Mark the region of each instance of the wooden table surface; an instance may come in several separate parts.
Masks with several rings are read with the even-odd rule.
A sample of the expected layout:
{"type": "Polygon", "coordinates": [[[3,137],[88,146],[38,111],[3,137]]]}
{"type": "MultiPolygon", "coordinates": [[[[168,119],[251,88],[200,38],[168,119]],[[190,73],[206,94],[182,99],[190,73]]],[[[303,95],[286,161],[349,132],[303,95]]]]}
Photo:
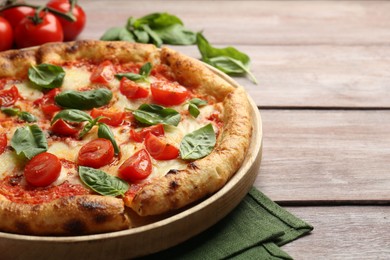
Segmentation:
{"type": "MultiPolygon", "coordinates": [[[[202,31],[211,43],[221,47],[231,45],[247,53],[252,59],[252,71],[260,83],[256,85],[245,78],[235,78],[247,91],[257,104],[263,120],[264,136],[263,160],[255,185],[272,199],[316,228],[310,235],[286,245],[282,248],[296,259],[390,259],[390,11],[390,1],[116,1],[92,1],[80,0],[80,4],[87,12],[88,24],[79,39],[98,39],[108,27],[124,25],[129,16],[139,17],[154,12],[168,12],[181,17],[187,27],[195,31],[202,31]]],[[[196,58],[201,58],[195,46],[174,46],[175,49],[196,58]]]]}

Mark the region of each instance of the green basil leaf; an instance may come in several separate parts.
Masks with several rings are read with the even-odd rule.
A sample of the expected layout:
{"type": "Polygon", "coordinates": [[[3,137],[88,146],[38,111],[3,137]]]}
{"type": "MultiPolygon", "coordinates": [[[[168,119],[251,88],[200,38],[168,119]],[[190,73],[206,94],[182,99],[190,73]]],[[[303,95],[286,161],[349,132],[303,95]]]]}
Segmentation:
{"type": "Polygon", "coordinates": [[[16,108],[1,108],[1,111],[5,114],[9,116],[17,116],[20,112],[20,110],[16,108]]]}
{"type": "Polygon", "coordinates": [[[82,130],[79,134],[79,137],[80,139],[86,135],[98,122],[101,118],[102,117],[98,117],[90,121],[86,124],[85,125],[82,130]]]}
{"type": "Polygon", "coordinates": [[[173,109],[153,104],[142,104],[137,110],[133,111],[134,117],[141,123],[149,125],[153,125],[161,123],[163,124],[177,126],[181,119],[180,113],[173,109]]]}
{"type": "Polygon", "coordinates": [[[137,81],[145,79],[144,78],[143,76],[138,74],[129,72],[130,73],[119,73],[114,76],[120,80],[124,77],[125,77],[133,81],[137,81]]]}
{"type": "Polygon", "coordinates": [[[135,36],[137,42],[144,43],[148,43],[150,38],[149,39],[149,34],[143,30],[137,29],[133,30],[132,32],[135,36]]]}
{"type": "Polygon", "coordinates": [[[152,29],[170,26],[175,24],[179,24],[183,25],[183,23],[177,16],[167,13],[152,13],[148,15],[147,15],[135,20],[132,25],[136,28],[140,28],[140,27],[145,24],[149,25],[152,29]]]}
{"type": "Polygon", "coordinates": [[[180,155],[182,159],[187,160],[194,160],[202,158],[210,154],[214,147],[216,142],[216,136],[213,128],[211,124],[205,126],[186,135],[184,137],[180,145],[180,155]]]}
{"type": "Polygon", "coordinates": [[[190,102],[188,109],[189,113],[194,117],[197,118],[199,116],[200,112],[199,108],[195,104],[191,104],[190,102]]]}
{"type": "Polygon", "coordinates": [[[158,47],[160,47],[162,44],[163,43],[161,39],[158,34],[157,34],[147,25],[142,25],[142,29],[146,32],[147,32],[150,37],[150,38],[152,41],[152,43],[158,47]]]}
{"type": "Polygon", "coordinates": [[[109,29],[101,36],[100,40],[107,41],[116,41],[120,40],[120,33],[126,28],[120,27],[113,27],[109,29]]]}
{"type": "Polygon", "coordinates": [[[112,144],[114,148],[115,154],[116,155],[118,155],[120,151],[115,139],[114,135],[110,128],[106,124],[102,123],[99,123],[98,132],[98,136],[99,138],[103,138],[111,141],[112,144]]]}
{"type": "Polygon", "coordinates": [[[88,114],[80,110],[76,109],[64,109],[66,110],[62,110],[55,115],[51,122],[51,124],[54,124],[57,120],[62,119],[69,122],[73,122],[78,123],[92,120],[92,117],[88,114]]]}
{"type": "Polygon", "coordinates": [[[108,104],[112,98],[113,95],[111,90],[104,88],[101,88],[88,91],[78,91],[70,90],[64,91],[55,96],[55,100],[57,104],[63,107],[70,108],[85,110],[89,110],[93,108],[97,108],[108,104]]]}
{"type": "Polygon", "coordinates": [[[40,64],[36,66],[34,66],[34,65],[29,68],[28,73],[29,80],[38,86],[45,88],[51,89],[56,88],[61,86],[64,78],[65,76],[65,72],[62,67],[54,65],[48,64],[40,64]]]}
{"type": "Polygon", "coordinates": [[[196,33],[193,32],[187,29],[182,25],[178,24],[175,24],[170,26],[162,28],[156,29],[154,29],[154,31],[161,39],[165,44],[180,45],[192,45],[196,43],[196,33]]]}
{"type": "Polygon", "coordinates": [[[246,66],[240,61],[229,57],[223,56],[219,57],[216,57],[209,59],[209,64],[225,73],[233,75],[236,74],[247,74],[253,82],[257,84],[257,80],[254,75],[250,72],[249,68],[246,66]]]}
{"type": "Polygon", "coordinates": [[[189,103],[192,104],[196,105],[197,107],[201,107],[207,105],[207,101],[197,98],[194,98],[190,100],[189,103]]]}
{"type": "Polygon", "coordinates": [[[149,62],[145,63],[140,69],[140,70],[139,74],[144,77],[149,77],[152,69],[152,64],[149,62]]]}
{"type": "Polygon", "coordinates": [[[36,125],[31,125],[19,128],[15,132],[11,140],[11,145],[15,150],[18,155],[23,154],[27,159],[31,159],[36,155],[41,153],[47,151],[48,147],[47,141],[45,135],[41,129],[36,125]]]}
{"type": "Polygon", "coordinates": [[[25,121],[30,123],[38,121],[37,120],[37,118],[33,115],[27,112],[23,111],[19,113],[18,116],[21,120],[25,121]]]}
{"type": "Polygon", "coordinates": [[[96,192],[102,195],[109,196],[123,196],[129,188],[129,184],[126,182],[116,177],[106,173],[103,171],[88,167],[79,166],[79,173],[80,177],[84,184],[96,192]]]}
{"type": "Polygon", "coordinates": [[[122,28],[122,29],[119,33],[119,40],[124,41],[131,42],[135,42],[135,40],[133,34],[126,29],[127,28],[122,28]]]}

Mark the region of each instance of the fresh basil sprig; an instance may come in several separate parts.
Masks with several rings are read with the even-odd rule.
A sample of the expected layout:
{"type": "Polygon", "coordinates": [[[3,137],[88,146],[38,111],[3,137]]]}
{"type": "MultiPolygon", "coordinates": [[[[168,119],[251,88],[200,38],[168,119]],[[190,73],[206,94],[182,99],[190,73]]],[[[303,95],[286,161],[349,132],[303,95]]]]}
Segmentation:
{"type": "Polygon", "coordinates": [[[199,108],[200,107],[207,105],[207,101],[197,98],[192,98],[188,103],[188,110],[191,115],[196,118],[198,117],[200,113],[199,108]]]}
{"type": "Polygon", "coordinates": [[[135,42],[135,40],[133,34],[123,27],[112,27],[104,33],[102,37],[100,39],[104,41],[122,41],[135,42]]]}
{"type": "Polygon", "coordinates": [[[128,72],[130,73],[120,73],[115,75],[115,77],[119,79],[119,80],[125,77],[133,81],[139,81],[144,80],[142,81],[147,81],[147,79],[150,75],[152,69],[152,65],[150,62],[146,62],[140,69],[139,74],[128,72]]]}
{"type": "Polygon", "coordinates": [[[20,119],[27,122],[31,123],[32,122],[36,122],[37,120],[37,119],[34,115],[24,111],[20,111],[20,109],[16,108],[2,108],[1,111],[5,114],[9,116],[16,116],[20,119]]]}
{"type": "Polygon", "coordinates": [[[184,136],[183,140],[181,141],[180,148],[180,157],[185,160],[194,160],[202,158],[210,154],[214,147],[216,142],[216,136],[213,128],[211,124],[209,124],[188,134],[184,136]]]}
{"type": "Polygon", "coordinates": [[[122,196],[126,193],[129,188],[129,184],[126,182],[116,177],[106,173],[103,171],[88,167],[83,166],[79,166],[79,173],[80,177],[84,184],[85,184],[90,188],[96,192],[102,195],[109,196],[122,196]]]}
{"type": "Polygon", "coordinates": [[[114,151],[116,155],[120,153],[119,148],[117,144],[113,133],[109,127],[105,124],[103,123],[99,123],[98,130],[98,137],[106,139],[110,141],[111,141],[112,144],[114,148],[114,151]]]}
{"type": "Polygon", "coordinates": [[[78,91],[70,90],[64,91],[55,96],[55,102],[59,105],[63,107],[70,108],[85,110],[89,110],[93,108],[97,108],[108,104],[113,96],[112,91],[108,89],[104,88],[97,89],[86,91],[78,91]]]}
{"type": "Polygon", "coordinates": [[[19,128],[16,130],[11,140],[11,145],[15,150],[18,155],[23,154],[27,159],[31,159],[36,155],[41,153],[47,151],[48,147],[47,141],[45,135],[42,130],[38,126],[34,124],[35,125],[31,125],[19,128]]]}
{"type": "Polygon", "coordinates": [[[200,32],[197,35],[197,46],[201,54],[203,61],[220,70],[225,73],[233,75],[243,74],[247,74],[254,83],[257,84],[257,80],[254,75],[250,71],[249,66],[250,60],[249,56],[239,51],[235,47],[217,48],[213,47],[200,32]]]}
{"type": "Polygon", "coordinates": [[[167,108],[154,104],[143,104],[136,110],[132,112],[136,120],[143,124],[150,125],[161,124],[177,126],[181,120],[181,116],[179,112],[171,108],[167,108]]]}
{"type": "Polygon", "coordinates": [[[40,87],[50,89],[56,88],[61,86],[64,78],[65,76],[65,72],[62,67],[50,64],[43,63],[38,65],[33,65],[29,68],[28,73],[28,77],[31,82],[40,87]]]}
{"type": "Polygon", "coordinates": [[[76,109],[66,109],[58,112],[54,117],[51,122],[51,124],[54,124],[58,119],[62,119],[66,121],[77,123],[85,122],[86,121],[90,121],[93,119],[90,115],[83,111],[76,109]]]}

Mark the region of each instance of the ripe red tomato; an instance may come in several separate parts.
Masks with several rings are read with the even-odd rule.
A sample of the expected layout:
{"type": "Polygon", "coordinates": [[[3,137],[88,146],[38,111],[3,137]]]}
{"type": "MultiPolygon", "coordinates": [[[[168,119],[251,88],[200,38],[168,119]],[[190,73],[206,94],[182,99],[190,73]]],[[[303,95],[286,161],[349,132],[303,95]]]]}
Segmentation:
{"type": "Polygon", "coordinates": [[[109,111],[102,109],[98,109],[94,108],[90,113],[93,118],[96,118],[100,116],[101,116],[105,117],[101,119],[98,121],[112,126],[118,126],[122,123],[125,118],[126,115],[125,112],[119,112],[109,111]]]}
{"type": "Polygon", "coordinates": [[[13,43],[13,32],[12,28],[10,24],[7,20],[2,17],[0,17],[0,51],[2,51],[7,50],[11,48],[13,43]]]}
{"type": "Polygon", "coordinates": [[[37,23],[32,20],[30,15],[26,17],[15,27],[15,36],[14,36],[17,47],[22,48],[39,45],[49,42],[63,42],[63,31],[60,23],[56,17],[52,14],[47,12],[42,11],[39,15],[41,22],[37,23]]]}
{"type": "Polygon", "coordinates": [[[0,155],[4,152],[7,145],[7,137],[5,133],[1,134],[0,135],[0,155]]]}
{"type": "Polygon", "coordinates": [[[90,77],[90,81],[93,83],[108,84],[114,77],[115,73],[115,69],[111,61],[106,60],[98,65],[92,72],[92,73],[90,77]]]}
{"type": "Polygon", "coordinates": [[[61,110],[61,108],[55,104],[55,100],[54,99],[57,94],[61,92],[60,91],[58,88],[55,88],[46,93],[43,97],[34,101],[33,104],[37,106],[40,106],[43,113],[50,119],[51,119],[53,115],[57,112],[61,110]]]}
{"type": "Polygon", "coordinates": [[[114,156],[114,149],[112,144],[108,139],[99,138],[89,142],[82,147],[79,152],[78,157],[78,161],[79,165],[86,166],[94,168],[99,168],[110,163],[114,156]]]}
{"type": "Polygon", "coordinates": [[[145,141],[145,145],[146,149],[153,158],[157,160],[169,160],[177,158],[179,155],[179,149],[172,145],[167,143],[163,140],[150,133],[149,132],[146,136],[145,141]]]}
{"type": "Polygon", "coordinates": [[[51,127],[51,131],[56,134],[59,135],[68,136],[72,136],[78,133],[79,130],[77,128],[73,127],[66,122],[62,119],[58,119],[51,127]]]}
{"type": "Polygon", "coordinates": [[[17,101],[20,96],[18,90],[16,86],[12,86],[10,89],[0,90],[0,106],[5,107],[7,107],[13,105],[17,101]]]}
{"type": "Polygon", "coordinates": [[[186,88],[175,82],[156,81],[151,84],[151,90],[153,98],[156,102],[162,105],[168,106],[179,105],[185,101],[189,95],[189,91],[186,88]]]}
{"type": "Polygon", "coordinates": [[[45,152],[37,155],[32,158],[26,165],[24,171],[24,175],[28,183],[34,186],[41,187],[47,186],[57,180],[60,174],[62,166],[60,160],[54,155],[50,153],[45,152]]]}
{"type": "Polygon", "coordinates": [[[27,16],[34,14],[35,10],[34,8],[25,6],[18,6],[20,7],[15,7],[7,9],[1,12],[1,16],[3,16],[10,24],[12,28],[16,28],[17,25],[27,16]]]}
{"type": "Polygon", "coordinates": [[[149,92],[147,89],[143,88],[133,81],[124,77],[123,77],[120,82],[120,92],[129,99],[134,99],[145,98],[149,96],[149,92]]]}
{"type": "Polygon", "coordinates": [[[162,124],[159,124],[148,127],[146,127],[139,131],[136,131],[133,129],[130,130],[130,138],[137,142],[143,142],[145,138],[148,133],[151,133],[156,136],[163,136],[165,132],[162,124]]]}
{"type": "Polygon", "coordinates": [[[151,160],[149,155],[145,149],[141,149],[130,157],[119,167],[118,171],[119,177],[125,180],[132,182],[134,182],[142,180],[146,178],[151,174],[152,170],[152,165],[151,160]]]}
{"type": "MultiPolygon", "coordinates": [[[[63,29],[64,35],[64,40],[67,41],[71,41],[77,38],[77,37],[82,31],[86,23],[86,17],[85,13],[82,8],[78,5],[75,5],[73,9],[72,13],[77,20],[74,22],[69,21],[61,17],[57,17],[61,24],[63,29]]],[[[69,12],[71,5],[70,6],[69,0],[52,0],[48,2],[47,6],[59,11],[64,12],[69,12]]]]}

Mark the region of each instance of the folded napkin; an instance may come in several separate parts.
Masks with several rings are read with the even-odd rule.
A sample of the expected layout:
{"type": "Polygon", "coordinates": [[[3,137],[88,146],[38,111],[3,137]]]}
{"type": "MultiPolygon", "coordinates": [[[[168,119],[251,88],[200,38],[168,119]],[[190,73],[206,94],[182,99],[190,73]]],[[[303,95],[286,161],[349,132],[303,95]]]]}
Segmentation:
{"type": "Polygon", "coordinates": [[[252,188],[240,204],[227,216],[215,225],[204,232],[177,246],[167,250],[148,257],[146,259],[293,259],[279,247],[310,232],[314,227],[299,219],[276,204],[255,188],[252,188]]]}

